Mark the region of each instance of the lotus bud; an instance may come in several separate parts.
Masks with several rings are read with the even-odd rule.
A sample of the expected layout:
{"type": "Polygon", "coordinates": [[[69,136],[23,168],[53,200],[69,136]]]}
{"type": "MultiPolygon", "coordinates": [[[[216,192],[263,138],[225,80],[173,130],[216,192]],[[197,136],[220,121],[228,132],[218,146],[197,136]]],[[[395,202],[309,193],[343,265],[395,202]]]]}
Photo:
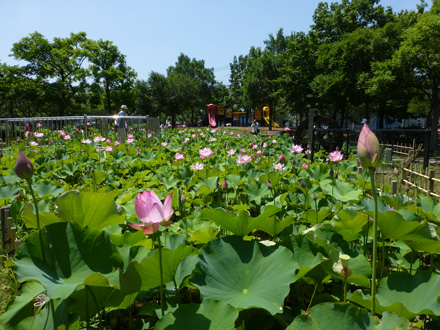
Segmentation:
{"type": "Polygon", "coordinates": [[[18,193],[17,197],[16,195],[16,200],[19,201],[23,200],[22,199],[22,194],[20,193],[18,193]]]}
{"type": "Polygon", "coordinates": [[[269,179],[266,183],[268,188],[271,190],[273,187],[270,180],[269,179]]]}
{"type": "Polygon", "coordinates": [[[180,198],[182,203],[185,202],[186,199],[184,194],[181,194],[181,198],[180,198]]]}
{"type": "Polygon", "coordinates": [[[334,174],[334,172],[332,168],[331,168],[329,172],[330,176],[333,176],[334,174]]]}
{"type": "Polygon", "coordinates": [[[0,150],[0,158],[4,157],[3,156],[3,154],[0,150]]]}
{"type": "Polygon", "coordinates": [[[302,179],[301,184],[302,189],[303,188],[306,188],[306,184],[302,179]]]}
{"type": "Polygon", "coordinates": [[[226,148],[226,142],[223,143],[223,148],[226,148]]]}
{"type": "Polygon", "coordinates": [[[368,168],[376,166],[380,158],[380,145],[378,140],[374,133],[373,133],[365,122],[359,137],[357,147],[359,159],[363,168],[368,168]]]}
{"type": "Polygon", "coordinates": [[[293,158],[291,162],[293,166],[294,165],[296,164],[296,160],[293,158]]]}
{"type": "Polygon", "coordinates": [[[313,200],[316,201],[317,199],[317,197],[315,193],[313,195],[313,200]]]}
{"type": "Polygon", "coordinates": [[[405,191],[409,192],[407,191],[409,191],[409,186],[407,183],[405,186],[405,191]]]}
{"type": "Polygon", "coordinates": [[[338,177],[338,173],[335,174],[335,178],[337,181],[338,177]]]}
{"type": "Polygon", "coordinates": [[[399,171],[397,167],[395,167],[393,171],[394,175],[398,175],[399,171]]]}
{"type": "Polygon", "coordinates": [[[27,180],[31,178],[33,176],[34,170],[32,162],[25,156],[21,150],[19,150],[19,152],[15,166],[15,171],[16,175],[22,179],[26,179],[27,180]]]}
{"type": "Polygon", "coordinates": [[[182,145],[181,148],[181,152],[185,151],[184,150],[184,145],[182,145]]]}
{"type": "Polygon", "coordinates": [[[284,164],[286,160],[286,159],[284,155],[280,155],[279,158],[279,163],[284,164]]]}
{"type": "Polygon", "coordinates": [[[224,180],[221,187],[223,191],[227,191],[228,189],[228,185],[226,180],[224,180]]]}

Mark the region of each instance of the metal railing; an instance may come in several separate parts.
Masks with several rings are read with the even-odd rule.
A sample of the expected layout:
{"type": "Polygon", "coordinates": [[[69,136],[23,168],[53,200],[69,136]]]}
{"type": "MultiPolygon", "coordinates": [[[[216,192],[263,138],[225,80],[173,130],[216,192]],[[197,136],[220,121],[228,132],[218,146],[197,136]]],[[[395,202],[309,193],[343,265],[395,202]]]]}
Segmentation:
{"type": "MultiPolygon", "coordinates": [[[[10,146],[11,142],[23,137],[27,130],[35,131],[39,128],[50,130],[62,130],[69,126],[83,130],[86,138],[88,133],[88,127],[98,128],[102,136],[108,137],[108,133],[114,126],[115,122],[120,116],[97,116],[85,115],[83,116],[44,117],[16,118],[0,118],[0,137],[1,141],[6,143],[7,146],[10,146]]],[[[142,116],[124,116],[127,127],[140,130],[144,129],[146,133],[158,133],[160,130],[160,121],[158,117],[142,116]]]]}

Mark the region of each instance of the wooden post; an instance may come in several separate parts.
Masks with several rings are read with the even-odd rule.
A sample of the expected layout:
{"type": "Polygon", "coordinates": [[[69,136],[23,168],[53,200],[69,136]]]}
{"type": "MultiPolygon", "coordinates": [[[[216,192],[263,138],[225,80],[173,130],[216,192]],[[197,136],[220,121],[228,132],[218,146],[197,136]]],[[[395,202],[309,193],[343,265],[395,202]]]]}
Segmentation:
{"type": "Polygon", "coordinates": [[[1,222],[2,244],[2,249],[8,254],[15,254],[16,228],[12,228],[12,218],[10,214],[11,209],[10,206],[5,206],[0,209],[1,211],[1,222]]]}
{"type": "Polygon", "coordinates": [[[428,196],[431,196],[431,193],[434,192],[434,183],[435,183],[433,179],[435,176],[435,170],[433,169],[429,169],[428,178],[428,186],[427,190],[428,192],[428,196]]]}
{"type": "Polygon", "coordinates": [[[397,193],[397,180],[391,180],[391,193],[394,195],[398,194],[397,193]]]}

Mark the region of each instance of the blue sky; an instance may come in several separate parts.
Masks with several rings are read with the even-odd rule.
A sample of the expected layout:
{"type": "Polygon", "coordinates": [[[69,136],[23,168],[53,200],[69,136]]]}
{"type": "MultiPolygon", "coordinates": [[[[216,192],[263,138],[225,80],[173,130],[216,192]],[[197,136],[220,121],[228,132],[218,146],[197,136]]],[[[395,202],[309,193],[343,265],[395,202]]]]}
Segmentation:
{"type": "MultiPolygon", "coordinates": [[[[309,31],[314,11],[320,1],[316,0],[223,0],[219,1],[183,0],[129,0],[125,1],[103,0],[0,0],[0,11],[2,15],[0,22],[0,62],[11,64],[21,64],[10,57],[12,45],[36,30],[50,41],[55,37],[66,38],[72,33],[86,32],[89,39],[100,39],[112,41],[126,57],[127,62],[138,74],[138,79],[147,80],[149,75],[153,71],[165,74],[168,67],[174,65],[181,52],[194,59],[205,61],[205,67],[214,68],[217,80],[228,83],[229,66],[234,56],[247,55],[251,46],[264,46],[263,40],[268,39],[269,34],[275,34],[282,27],[285,34],[302,31],[309,31]]],[[[383,6],[391,6],[396,13],[404,9],[415,10],[419,0],[381,0],[383,6]]]]}

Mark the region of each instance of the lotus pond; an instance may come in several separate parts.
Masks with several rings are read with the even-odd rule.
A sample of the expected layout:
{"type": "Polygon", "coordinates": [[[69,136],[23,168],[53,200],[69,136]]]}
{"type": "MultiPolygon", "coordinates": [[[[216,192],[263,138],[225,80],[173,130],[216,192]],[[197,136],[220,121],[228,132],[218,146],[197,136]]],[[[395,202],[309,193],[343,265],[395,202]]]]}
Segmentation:
{"type": "Polygon", "coordinates": [[[310,160],[306,150],[293,144],[287,135],[269,137],[242,135],[221,129],[189,128],[162,131],[152,135],[141,131],[130,134],[125,144],[114,143],[116,136],[102,137],[96,132],[87,139],[72,128],[54,134],[41,129],[3,151],[1,159],[0,204],[9,205],[21,244],[16,253],[5,264],[16,276],[21,288],[0,317],[0,327],[6,329],[330,329],[440,329],[439,237],[440,207],[434,198],[422,196],[412,199],[403,194],[392,195],[385,189],[374,202],[370,175],[356,173],[356,149],[342,159],[338,152],[330,154],[320,151],[310,160]],[[15,167],[20,149],[35,171],[26,179],[15,167]],[[372,262],[374,225],[377,225],[377,262],[372,262]],[[375,264],[377,291],[372,305],[372,264],[375,264]]]}

